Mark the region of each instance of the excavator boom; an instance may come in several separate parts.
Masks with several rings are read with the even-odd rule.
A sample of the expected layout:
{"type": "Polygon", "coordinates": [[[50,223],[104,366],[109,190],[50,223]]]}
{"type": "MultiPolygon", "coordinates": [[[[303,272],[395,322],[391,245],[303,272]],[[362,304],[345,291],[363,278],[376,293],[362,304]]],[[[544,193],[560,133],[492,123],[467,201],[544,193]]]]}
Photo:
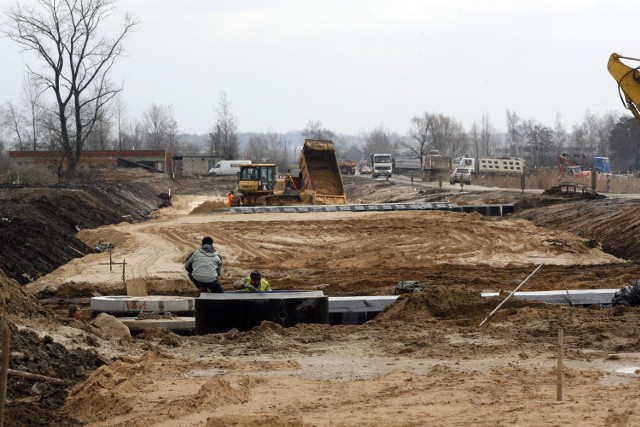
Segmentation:
{"type": "Polygon", "coordinates": [[[640,111],[638,106],[640,105],[640,67],[632,68],[621,62],[619,58],[640,61],[640,59],[626,57],[613,53],[609,59],[607,67],[609,72],[618,83],[620,94],[627,109],[629,109],[640,124],[640,111]]]}

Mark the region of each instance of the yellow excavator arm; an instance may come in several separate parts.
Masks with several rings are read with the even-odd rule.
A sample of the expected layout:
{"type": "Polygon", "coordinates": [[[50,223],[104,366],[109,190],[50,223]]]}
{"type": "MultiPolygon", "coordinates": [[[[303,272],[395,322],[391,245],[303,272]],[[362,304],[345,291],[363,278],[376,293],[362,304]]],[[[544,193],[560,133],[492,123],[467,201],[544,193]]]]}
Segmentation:
{"type": "Polygon", "coordinates": [[[640,59],[627,57],[612,53],[609,59],[607,67],[610,73],[618,83],[621,98],[626,108],[630,110],[640,124],[640,111],[638,106],[640,105],[640,67],[632,68],[621,62],[620,59],[640,61],[640,59]]]}

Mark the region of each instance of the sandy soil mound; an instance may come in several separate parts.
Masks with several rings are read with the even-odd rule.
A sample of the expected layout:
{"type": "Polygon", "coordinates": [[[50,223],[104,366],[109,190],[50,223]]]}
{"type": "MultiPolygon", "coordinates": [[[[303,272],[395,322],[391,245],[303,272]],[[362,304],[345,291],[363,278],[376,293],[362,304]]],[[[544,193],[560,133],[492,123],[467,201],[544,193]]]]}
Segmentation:
{"type": "Polygon", "coordinates": [[[41,306],[32,296],[26,295],[21,287],[16,281],[9,279],[0,272],[0,293],[3,299],[3,304],[0,309],[3,318],[7,320],[10,333],[10,345],[11,357],[8,368],[19,372],[9,375],[7,387],[8,400],[5,410],[5,425],[17,426],[21,425],[38,426],[58,425],[63,426],[77,426],[78,422],[61,414],[60,410],[65,401],[69,385],[79,383],[88,377],[93,370],[105,362],[95,352],[81,349],[67,349],[64,345],[57,343],[51,335],[40,335],[23,324],[25,319],[47,325],[53,330],[53,324],[61,325],[62,321],[56,319],[55,315],[41,306]],[[34,382],[32,378],[19,377],[18,373],[36,374],[67,382],[62,383],[44,380],[34,382]]]}

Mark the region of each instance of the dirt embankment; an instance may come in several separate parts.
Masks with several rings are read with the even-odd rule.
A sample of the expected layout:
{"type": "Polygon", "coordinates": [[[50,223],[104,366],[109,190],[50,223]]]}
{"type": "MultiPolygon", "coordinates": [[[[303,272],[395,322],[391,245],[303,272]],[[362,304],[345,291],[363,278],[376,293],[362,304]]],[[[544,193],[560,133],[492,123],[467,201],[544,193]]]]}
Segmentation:
{"type": "Polygon", "coordinates": [[[162,174],[155,174],[140,170],[113,171],[104,177],[109,182],[64,186],[0,186],[0,270],[23,285],[33,281],[75,258],[94,252],[95,247],[90,247],[77,238],[77,232],[86,229],[94,229],[104,225],[125,222],[145,222],[151,213],[162,207],[168,206],[172,195],[183,193],[195,194],[202,193],[213,194],[217,193],[224,194],[236,184],[233,180],[205,178],[176,181],[162,174]]]}
{"type": "Polygon", "coordinates": [[[640,217],[640,200],[621,200],[605,199],[587,200],[583,199],[569,202],[527,209],[516,213],[513,217],[526,219],[541,227],[565,230],[575,234],[585,239],[592,240],[594,245],[599,245],[602,250],[615,256],[636,262],[640,262],[640,217]]]}

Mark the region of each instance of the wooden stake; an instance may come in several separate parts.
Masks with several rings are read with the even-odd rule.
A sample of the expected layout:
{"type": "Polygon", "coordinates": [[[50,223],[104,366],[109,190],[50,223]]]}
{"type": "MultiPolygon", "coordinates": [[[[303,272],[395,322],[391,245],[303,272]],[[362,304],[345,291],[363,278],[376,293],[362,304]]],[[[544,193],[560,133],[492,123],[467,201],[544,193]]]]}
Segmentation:
{"type": "Polygon", "coordinates": [[[510,297],[534,275],[544,264],[540,264],[532,273],[513,290],[495,309],[483,320],[479,326],[481,326],[500,308],[510,297]]]}
{"type": "Polygon", "coordinates": [[[8,374],[12,376],[17,376],[23,378],[28,379],[39,382],[45,382],[60,385],[69,386],[74,384],[69,381],[43,375],[26,372],[12,369],[8,369],[8,374]]]}
{"type": "Polygon", "coordinates": [[[564,336],[563,329],[561,326],[558,330],[557,356],[557,401],[563,401],[563,354],[563,346],[564,336]]]}
{"type": "Polygon", "coordinates": [[[123,285],[125,288],[126,290],[126,280],[125,271],[126,261],[127,260],[123,259],[122,266],[122,281],[123,285]]]}
{"type": "Polygon", "coordinates": [[[4,426],[4,413],[6,397],[7,381],[9,370],[10,348],[10,331],[5,318],[3,318],[2,325],[2,353],[0,375],[0,427],[4,426]]]}

